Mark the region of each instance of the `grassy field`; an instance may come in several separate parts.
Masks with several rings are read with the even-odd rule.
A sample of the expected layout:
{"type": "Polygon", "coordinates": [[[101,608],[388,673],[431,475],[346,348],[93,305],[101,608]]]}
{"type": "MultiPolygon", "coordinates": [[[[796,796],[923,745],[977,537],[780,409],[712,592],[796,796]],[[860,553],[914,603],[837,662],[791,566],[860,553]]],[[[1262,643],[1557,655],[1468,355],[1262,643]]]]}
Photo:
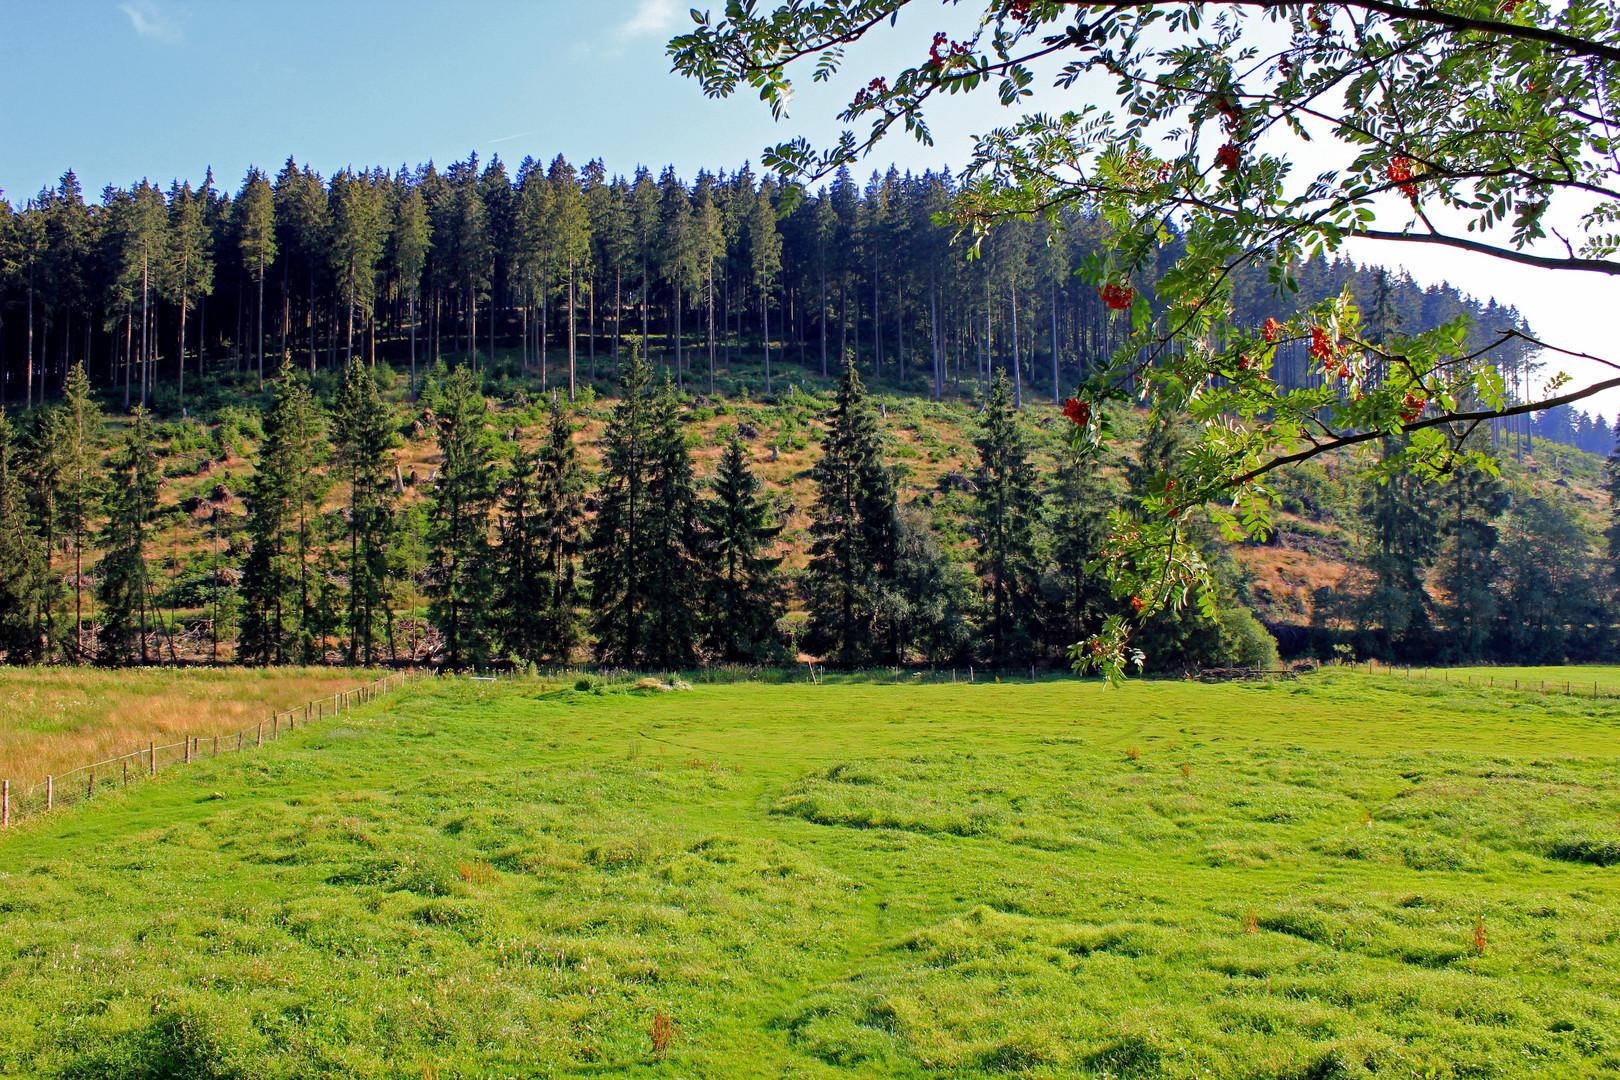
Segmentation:
{"type": "Polygon", "coordinates": [[[191,767],[0,837],[0,1073],[70,1078],[653,1076],[664,1077],[1239,1077],[1244,1078],[1605,1076],[1620,1070],[1620,831],[1620,703],[1327,671],[1293,683],[1212,686],[1143,682],[1105,693],[1097,684],[704,686],[680,693],[586,693],[528,682],[421,682],[323,731],[303,731],[268,750],[191,767]]]}
{"type": "Polygon", "coordinates": [[[376,679],[377,672],[324,668],[239,669],[105,669],[66,667],[0,668],[0,778],[11,780],[16,790],[77,767],[146,746],[149,741],[173,741],[188,735],[211,736],[251,725],[272,709],[285,709],[376,679]]]}

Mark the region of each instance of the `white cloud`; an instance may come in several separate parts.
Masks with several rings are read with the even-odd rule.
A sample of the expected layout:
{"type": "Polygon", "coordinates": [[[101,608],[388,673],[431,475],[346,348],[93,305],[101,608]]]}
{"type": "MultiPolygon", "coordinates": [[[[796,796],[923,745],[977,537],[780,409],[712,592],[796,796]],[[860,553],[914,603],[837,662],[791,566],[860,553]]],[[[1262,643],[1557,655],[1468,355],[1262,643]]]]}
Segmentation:
{"type": "Polygon", "coordinates": [[[666,30],[675,22],[676,8],[673,0],[638,0],[635,11],[628,20],[619,27],[619,35],[626,38],[658,33],[666,30]]]}
{"type": "Polygon", "coordinates": [[[179,42],[182,38],[181,29],[174,21],[164,14],[152,0],[130,0],[118,7],[130,20],[132,27],[138,36],[165,42],[179,42]]]}

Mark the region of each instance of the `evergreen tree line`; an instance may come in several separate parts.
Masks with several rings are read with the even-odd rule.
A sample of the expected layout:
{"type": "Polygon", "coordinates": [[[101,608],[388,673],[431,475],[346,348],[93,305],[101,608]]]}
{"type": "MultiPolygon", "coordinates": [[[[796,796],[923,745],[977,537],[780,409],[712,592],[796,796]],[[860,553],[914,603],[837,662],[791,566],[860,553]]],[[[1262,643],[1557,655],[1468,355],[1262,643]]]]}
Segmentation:
{"type": "MultiPolygon", "coordinates": [[[[338,373],[356,356],[416,369],[442,359],[471,366],[510,365],[574,393],[579,381],[616,378],[625,335],[636,333],[682,388],[692,379],[713,394],[717,373],[746,351],[770,394],[784,361],[836,378],[843,356],[855,355],[870,378],[937,397],[969,384],[982,393],[993,370],[1006,371],[1016,404],[1029,392],[1056,400],[1124,340],[1126,325],[1079,272],[1108,241],[1101,220],[1065,211],[1058,229],[1044,221],[1010,223],[985,238],[980,259],[968,260],[940,218],[955,193],[950,172],[874,173],[863,187],[846,172],[812,194],[785,191],[745,167],[681,179],[670,169],[610,177],[602,163],[523,160],[512,175],[498,158],[483,163],[475,156],[445,168],[346,169],[326,178],[290,159],[275,175],[251,168],[233,195],[204,180],[107,188],[91,205],[72,172],[16,207],[0,198],[0,404],[59,398],[76,363],[110,399],[171,415],[197,403],[198,377],[226,372],[262,383],[284,365],[338,373]]],[[[1377,325],[1410,333],[1467,315],[1484,338],[1523,321],[1512,309],[1321,256],[1297,268],[1298,296],[1280,299],[1258,273],[1237,273],[1233,320],[1253,326],[1351,287],[1377,325]]],[[[1302,345],[1280,348],[1274,375],[1289,387],[1320,380],[1302,345]]],[[[1500,358],[1514,388],[1526,388],[1530,363],[1520,351],[1500,358]]],[[[1179,252],[1174,239],[1160,252],[1163,265],[1179,252]]],[[[1151,270],[1136,287],[1151,296],[1151,270]]]]}
{"type": "Polygon", "coordinates": [[[1312,616],[1316,625],[1355,632],[1345,647],[1398,662],[1500,662],[1514,664],[1556,664],[1610,659],[1620,641],[1620,454],[1610,454],[1604,476],[1609,499],[1606,530],[1597,535],[1562,480],[1534,487],[1522,480],[1515,484],[1476,468],[1457,468],[1442,481],[1425,483],[1407,473],[1363,487],[1355,511],[1360,537],[1355,570],[1335,587],[1316,589],[1312,616]]]}
{"type": "MultiPolygon", "coordinates": [[[[680,670],[715,664],[773,665],[796,662],[800,652],[849,668],[919,663],[1017,667],[1064,660],[1065,648],[1122,606],[1095,565],[1110,509],[1140,495],[1186,450],[1184,431],[1155,425],[1119,486],[1092,465],[1065,457],[1054,470],[1037,469],[1035,437],[1004,373],[992,376],[975,428],[976,470],[947,475],[937,488],[904,498],[881,418],[851,361],[830,398],[814,398],[820,421],[805,567],[784,571],[780,515],[740,430],[728,435],[711,476],[699,477],[692,454],[693,399],[647,363],[633,338],[593,475],[577,448],[576,409],[555,392],[534,439],[492,421],[481,375],[465,365],[430,369],[413,413],[426,419],[440,456],[420,499],[410,498],[395,455],[408,421],[379,388],[390,377],[352,356],[339,379],[314,383],[290,365],[270,380],[242,515],[223,513],[215,498],[163,499],[167,462],[191,425],[158,425],[139,407],[113,439],[82,365],[70,369],[62,402],[33,411],[21,431],[0,410],[0,651],[7,663],[92,661],[112,665],[227,659],[253,664],[432,661],[460,669],[502,663],[680,670]],[[190,524],[194,546],[184,575],[176,566],[175,530],[190,524]],[[803,618],[786,617],[792,601],[802,602],[803,618]]],[[[1274,644],[1246,609],[1228,562],[1218,617],[1191,608],[1159,617],[1145,632],[1157,665],[1253,663],[1275,658],[1274,644]]],[[[1219,562],[1213,533],[1194,537],[1219,562]]]]}

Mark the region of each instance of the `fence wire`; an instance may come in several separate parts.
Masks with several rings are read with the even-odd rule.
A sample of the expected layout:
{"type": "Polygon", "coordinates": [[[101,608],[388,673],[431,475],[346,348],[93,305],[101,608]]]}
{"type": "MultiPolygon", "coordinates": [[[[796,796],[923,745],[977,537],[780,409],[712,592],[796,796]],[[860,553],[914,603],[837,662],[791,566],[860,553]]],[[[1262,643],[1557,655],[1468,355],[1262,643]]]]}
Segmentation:
{"type": "Polygon", "coordinates": [[[253,726],[209,736],[190,736],[180,741],[162,744],[150,740],[148,746],[56,775],[27,787],[14,788],[8,780],[0,781],[0,828],[53,810],[83,803],[108,790],[121,790],[135,783],[156,778],[169,768],[259,747],[297,729],[343,713],[403,686],[412,673],[392,673],[356,688],[311,701],[288,711],[273,712],[253,726]]]}

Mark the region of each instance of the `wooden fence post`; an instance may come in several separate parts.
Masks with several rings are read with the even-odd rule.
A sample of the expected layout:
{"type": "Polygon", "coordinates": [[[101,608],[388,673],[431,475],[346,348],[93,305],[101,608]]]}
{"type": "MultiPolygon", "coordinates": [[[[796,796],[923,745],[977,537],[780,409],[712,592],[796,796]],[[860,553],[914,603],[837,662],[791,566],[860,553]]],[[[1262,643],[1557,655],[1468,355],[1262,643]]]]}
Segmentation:
{"type": "Polygon", "coordinates": [[[257,725],[256,742],[256,747],[262,747],[262,731],[263,725],[261,720],[257,725]]]}
{"type": "Polygon", "coordinates": [[[46,806],[46,810],[49,811],[53,809],[54,801],[54,778],[48,775],[47,777],[46,806]]]}
{"type": "Polygon", "coordinates": [[[277,714],[272,714],[272,738],[275,739],[279,737],[279,718],[277,714]]]}
{"type": "Polygon", "coordinates": [[[192,740],[189,736],[185,739],[184,758],[184,764],[189,765],[191,761],[192,740]]]}
{"type": "Polygon", "coordinates": [[[126,756],[122,763],[123,779],[123,787],[127,788],[129,781],[128,757],[126,756]]]}
{"type": "Polygon", "coordinates": [[[218,747],[219,739],[217,735],[213,737],[213,756],[217,758],[218,754],[218,747]]]}
{"type": "Polygon", "coordinates": [[[151,777],[156,777],[157,773],[157,769],[155,755],[155,742],[149,742],[149,769],[151,777]]]}
{"type": "Polygon", "coordinates": [[[8,779],[0,782],[0,827],[10,827],[10,783],[8,779]]]}
{"type": "Polygon", "coordinates": [[[88,775],[86,797],[88,799],[93,797],[94,789],[94,783],[95,775],[92,769],[88,775]]]}

